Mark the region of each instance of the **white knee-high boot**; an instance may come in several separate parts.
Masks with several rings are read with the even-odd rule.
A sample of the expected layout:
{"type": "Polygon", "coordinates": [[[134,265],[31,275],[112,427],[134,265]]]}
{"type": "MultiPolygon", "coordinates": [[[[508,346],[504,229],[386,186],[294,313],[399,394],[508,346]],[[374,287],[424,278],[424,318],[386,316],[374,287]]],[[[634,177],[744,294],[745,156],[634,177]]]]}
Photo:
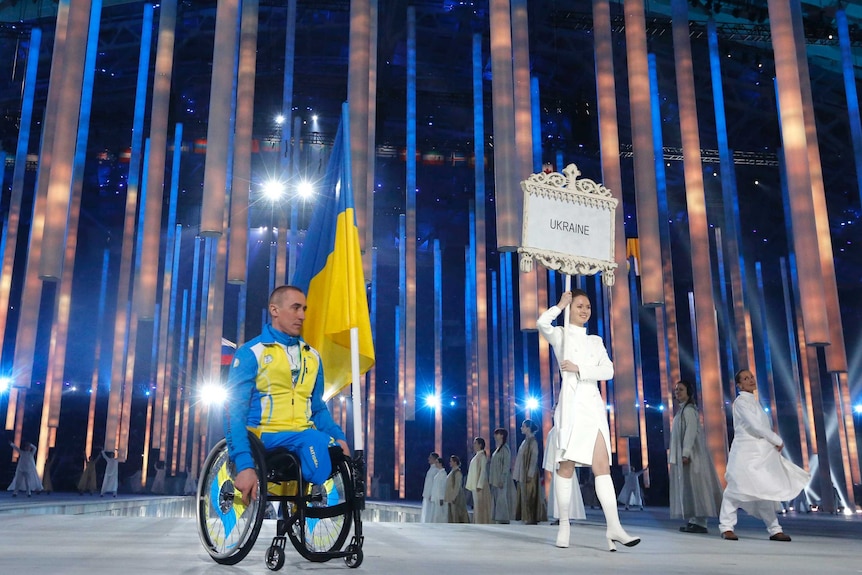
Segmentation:
{"type": "Polygon", "coordinates": [[[615,542],[619,542],[626,546],[631,547],[636,545],[640,542],[639,538],[629,536],[621,526],[618,515],[616,494],[612,480],[610,475],[598,475],[595,480],[595,488],[597,497],[601,505],[606,521],[607,527],[606,534],[608,545],[610,551],[616,551],[615,542]]]}
{"type": "Polygon", "coordinates": [[[556,547],[567,548],[570,544],[570,535],[569,512],[571,499],[573,478],[562,478],[559,474],[555,474],[554,481],[554,495],[559,523],[558,532],[556,542],[556,547]]]}

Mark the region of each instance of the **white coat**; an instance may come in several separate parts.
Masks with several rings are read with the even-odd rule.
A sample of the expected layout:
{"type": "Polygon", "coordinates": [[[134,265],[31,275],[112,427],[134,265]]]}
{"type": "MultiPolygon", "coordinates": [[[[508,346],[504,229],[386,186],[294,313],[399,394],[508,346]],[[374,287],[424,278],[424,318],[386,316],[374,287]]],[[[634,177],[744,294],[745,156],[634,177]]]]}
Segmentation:
{"type": "Polygon", "coordinates": [[[422,505],[420,517],[420,522],[425,523],[432,522],[432,516],[433,507],[431,503],[433,480],[437,470],[436,465],[430,465],[426,473],[422,495],[422,505]]]}
{"type": "Polygon", "coordinates": [[[554,450],[554,461],[568,460],[591,466],[597,433],[601,433],[610,458],[610,432],[607,417],[607,408],[596,382],[612,379],[614,373],[613,364],[600,337],[587,334],[585,327],[570,325],[566,328],[551,325],[563,310],[553,305],[537,319],[537,327],[553,348],[559,365],[565,358],[578,366],[579,373],[561,372],[562,381],[559,399],[554,414],[554,425],[558,430],[556,445],[548,444],[547,449],[554,450]],[[565,357],[561,356],[565,339],[565,357]]]}
{"type": "Polygon", "coordinates": [[[448,505],[445,500],[447,475],[445,469],[435,467],[435,471],[432,482],[431,497],[431,510],[429,522],[436,523],[448,523],[448,505]]]}
{"type": "Polygon", "coordinates": [[[753,394],[748,392],[741,391],[733,404],[734,434],[726,471],[727,489],[737,501],[752,501],[756,500],[783,501],[794,499],[808,483],[810,478],[809,474],[783,457],[776,447],[783,444],[781,437],[772,431],[770,420],[753,394]]]}
{"type": "Polygon", "coordinates": [[[30,444],[29,448],[25,449],[21,449],[14,444],[10,444],[13,450],[18,453],[19,457],[14,477],[7,490],[15,492],[19,490],[28,492],[28,494],[34,491],[38,492],[44,490],[36,469],[35,456],[37,449],[34,445],[30,444]]]}
{"type": "Polygon", "coordinates": [[[114,457],[109,457],[104,449],[101,453],[101,457],[106,460],[106,466],[101,489],[101,495],[108,493],[116,494],[118,489],[118,460],[114,457]]]}

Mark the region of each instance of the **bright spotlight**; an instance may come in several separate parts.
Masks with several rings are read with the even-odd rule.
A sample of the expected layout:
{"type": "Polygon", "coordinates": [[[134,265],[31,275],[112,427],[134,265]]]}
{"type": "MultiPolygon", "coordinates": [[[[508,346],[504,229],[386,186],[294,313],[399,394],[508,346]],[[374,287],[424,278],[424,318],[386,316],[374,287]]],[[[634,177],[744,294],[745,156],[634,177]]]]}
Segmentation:
{"type": "Polygon", "coordinates": [[[199,391],[200,397],[203,403],[209,406],[223,404],[227,397],[227,390],[222,385],[215,383],[207,383],[202,385],[199,391]]]}
{"type": "Polygon", "coordinates": [[[439,407],[440,403],[439,399],[436,395],[430,394],[425,397],[425,406],[434,409],[436,409],[439,407]]]}
{"type": "Polygon", "coordinates": [[[658,408],[660,412],[663,412],[665,408],[666,407],[662,404],[660,404],[658,408]]]}
{"type": "Polygon", "coordinates": [[[11,386],[12,381],[11,378],[7,377],[0,377],[0,393],[3,393],[7,391],[11,386]]]}
{"type": "Polygon", "coordinates": [[[539,406],[539,400],[533,397],[531,397],[527,399],[526,404],[527,409],[532,410],[536,410],[539,406]]]}
{"type": "Polygon", "coordinates": [[[279,114],[275,117],[275,123],[278,125],[282,125],[285,119],[285,118],[283,115],[279,114]]]}
{"type": "Polygon", "coordinates": [[[299,196],[305,199],[310,198],[314,193],[314,188],[311,182],[307,181],[301,181],[297,186],[297,192],[299,196]]]}
{"type": "Polygon", "coordinates": [[[264,196],[271,201],[277,201],[281,199],[284,194],[285,188],[284,184],[280,181],[275,179],[264,182],[262,189],[264,196]]]}
{"type": "MultiPolygon", "coordinates": [[[[862,414],[862,404],[856,404],[853,409],[854,413],[858,414],[862,414]]],[[[0,383],[0,389],[2,389],[2,383],[0,383]]]]}

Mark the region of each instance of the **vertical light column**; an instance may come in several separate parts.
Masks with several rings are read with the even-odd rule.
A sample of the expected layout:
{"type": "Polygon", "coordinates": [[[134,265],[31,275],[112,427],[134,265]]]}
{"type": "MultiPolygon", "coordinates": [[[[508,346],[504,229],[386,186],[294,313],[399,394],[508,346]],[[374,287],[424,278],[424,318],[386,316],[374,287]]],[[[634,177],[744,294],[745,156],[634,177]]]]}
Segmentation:
{"type": "Polygon", "coordinates": [[[443,412],[443,372],[442,367],[443,317],[442,308],[443,304],[442,289],[442,260],[439,239],[434,239],[433,244],[434,286],[434,393],[436,400],[434,414],[434,440],[435,452],[442,455],[443,412]]]}
{"type": "MultiPolygon", "coordinates": [[[[541,387],[540,407],[543,413],[542,424],[542,435],[546,438],[553,424],[552,418],[554,402],[554,379],[551,375],[553,371],[551,367],[550,356],[550,347],[545,337],[538,337],[538,354],[539,376],[541,387]]],[[[549,293],[548,278],[549,270],[543,269],[538,279],[538,292],[542,309],[547,309],[549,302],[552,297],[549,293]]],[[[514,420],[511,427],[515,429],[514,420]]]]}
{"type": "MultiPolygon", "coordinates": [[[[38,275],[38,264],[41,253],[42,240],[54,135],[58,109],[58,100],[62,97],[61,90],[64,51],[69,17],[69,1],[63,0],[58,5],[51,69],[51,73],[44,116],[38,175],[34,194],[23,289],[21,299],[12,370],[13,380],[7,407],[6,430],[15,429],[15,440],[20,446],[20,436],[22,432],[23,414],[18,411],[31,384],[33,359],[42,288],[38,275]]],[[[25,168],[26,161],[22,161],[21,168],[25,168]]]]}
{"type": "Polygon", "coordinates": [[[698,357],[700,368],[702,406],[707,444],[719,476],[723,476],[727,451],[726,424],[718,349],[718,333],[715,315],[709,234],[703,178],[694,78],[688,22],[688,8],[685,0],[672,0],[674,50],[681,137],[684,159],[684,171],[695,306],[698,323],[697,333],[698,357]]]}
{"type": "MultiPolygon", "coordinates": [[[[283,89],[281,115],[283,119],[281,124],[280,161],[280,169],[279,180],[284,183],[291,181],[291,176],[298,175],[298,167],[289,152],[292,149],[298,149],[300,132],[293,118],[293,100],[295,69],[296,22],[297,0],[287,0],[285,39],[283,89]]],[[[295,252],[296,224],[292,216],[290,224],[289,242],[291,246],[290,261],[291,265],[290,278],[293,277],[293,264],[295,252]]],[[[240,77],[242,74],[242,47],[241,45],[240,68],[240,77]]],[[[237,136],[239,136],[239,120],[237,120],[237,136]]],[[[252,104],[253,102],[253,81],[251,86],[252,104]]],[[[236,275],[237,271],[228,277],[236,275]]],[[[236,181],[236,172],[233,179],[236,181]]]]}
{"type": "MultiPolygon", "coordinates": [[[[37,74],[42,32],[39,28],[31,28],[27,52],[27,58],[21,95],[22,103],[19,122],[20,126],[17,141],[9,204],[2,232],[2,261],[0,271],[0,349],[3,348],[7,326],[7,318],[15,256],[17,250],[27,153],[28,155],[37,74]]],[[[10,401],[10,406],[14,403],[10,401]]]]}
{"type": "Polygon", "coordinates": [[[761,262],[755,262],[755,277],[760,298],[760,309],[761,321],[760,326],[762,333],[760,334],[763,348],[764,365],[766,377],[766,382],[769,395],[769,407],[773,428],[778,430],[778,433],[781,434],[777,407],[772,358],[772,352],[767,321],[766,296],[764,286],[761,262]]]}
{"type": "Polygon", "coordinates": [[[70,186],[71,195],[69,207],[68,228],[63,266],[68,273],[63,274],[55,296],[56,313],[53,324],[48,356],[48,365],[44,389],[42,413],[36,464],[39,474],[43,471],[49,448],[54,447],[57,430],[59,425],[68,336],[74,266],[77,249],[78,230],[91,109],[94,71],[100,24],[101,0],[94,0],[91,5],[91,16],[88,20],[88,30],[82,71],[79,114],[80,120],[73,156],[70,186]]]}
{"type": "Polygon", "coordinates": [[[220,236],[223,232],[227,183],[227,171],[230,137],[230,122],[224,120],[231,117],[237,41],[237,25],[239,14],[239,0],[218,0],[217,6],[207,134],[207,147],[204,171],[203,196],[201,216],[201,236],[206,237],[220,236]]]}
{"type": "MultiPolygon", "coordinates": [[[[844,464],[849,466],[852,482],[850,485],[856,485],[862,483],[860,479],[859,455],[854,422],[854,408],[851,400],[849,387],[848,374],[844,373],[833,374],[837,379],[836,401],[840,400],[842,411],[843,423],[847,437],[849,462],[844,464]]],[[[851,487],[850,499],[852,503],[855,499],[854,494],[851,487]]]]}
{"type": "Polygon", "coordinates": [[[819,252],[819,261],[822,272],[821,295],[824,297],[829,328],[830,344],[825,350],[825,354],[827,370],[831,372],[844,372],[848,370],[844,341],[844,334],[838,296],[828,211],[825,198],[825,188],[815,121],[811,82],[806,51],[800,2],[793,2],[791,10],[796,39],[797,57],[804,123],[806,136],[808,162],[811,180],[810,193],[812,197],[819,252]]]}
{"type": "Polygon", "coordinates": [[[500,410],[503,399],[502,382],[502,367],[500,355],[500,345],[505,342],[505,336],[501,337],[500,330],[501,317],[505,314],[499,310],[499,299],[505,296],[505,290],[498,282],[497,273],[492,270],[490,280],[489,332],[490,352],[489,362],[493,372],[493,377],[489,382],[489,394],[492,406],[489,413],[490,423],[489,428],[498,425],[500,420],[500,410]],[[498,284],[500,295],[498,299],[498,284]]]}
{"type": "MultiPolygon", "coordinates": [[[[405,202],[405,236],[406,244],[404,249],[405,290],[404,297],[404,345],[405,393],[404,400],[405,420],[411,421],[415,419],[416,337],[416,255],[417,233],[416,192],[417,183],[416,168],[416,153],[417,149],[416,134],[417,127],[416,108],[416,22],[415,7],[409,6],[407,10],[407,41],[406,132],[407,144],[405,202]]],[[[361,182],[366,182],[364,177],[361,182]]]]}
{"type": "MultiPolygon", "coordinates": [[[[375,245],[373,233],[374,229],[374,202],[376,155],[376,108],[377,89],[378,15],[378,0],[369,0],[370,20],[370,27],[369,50],[370,54],[368,68],[369,73],[367,122],[368,126],[367,155],[367,178],[365,206],[365,220],[364,229],[360,227],[360,234],[365,236],[366,252],[370,251],[375,245]]],[[[372,265],[368,257],[366,257],[364,263],[365,278],[371,276],[369,266],[372,265]]]]}
{"type": "Polygon", "coordinates": [[[658,225],[662,256],[665,302],[661,309],[656,309],[657,333],[660,357],[666,364],[659,374],[662,379],[662,389],[667,391],[669,399],[671,397],[673,384],[680,379],[679,350],[672,259],[665,163],[663,155],[663,144],[662,123],[656,61],[655,54],[649,54],[648,59],[650,79],[654,151],[659,225],[658,225]]]}
{"type": "Polygon", "coordinates": [[[94,353],[93,370],[91,381],[85,442],[85,450],[86,460],[90,458],[95,425],[95,415],[96,401],[98,394],[102,344],[105,310],[105,302],[107,295],[107,290],[109,263],[109,249],[104,249],[99,296],[97,311],[97,318],[95,326],[97,334],[94,353]]]}
{"type": "Polygon", "coordinates": [[[626,49],[627,53],[630,111],[632,122],[632,139],[634,154],[634,173],[638,232],[641,249],[641,300],[644,306],[660,306],[664,301],[660,241],[658,227],[659,223],[657,203],[652,130],[649,79],[647,56],[646,29],[644,9],[644,0],[624,0],[626,49]]]}
{"type": "Polygon", "coordinates": [[[62,274],[66,240],[68,231],[74,159],[82,94],[82,88],[91,10],[91,0],[78,0],[70,4],[65,42],[55,43],[55,55],[59,49],[63,51],[63,66],[60,74],[55,75],[52,67],[51,82],[61,82],[60,89],[61,95],[57,102],[57,115],[54,127],[53,146],[48,175],[47,203],[39,267],[39,279],[58,282],[62,274]]]}
{"type": "MultiPolygon", "coordinates": [[[[492,91],[495,191],[497,246],[500,251],[510,251],[520,246],[523,199],[516,170],[513,59],[513,47],[510,4],[509,0],[490,0],[490,41],[492,76],[492,91]]],[[[477,157],[477,167],[482,165],[477,157]]],[[[476,144],[484,141],[484,135],[476,144]]]]}
{"type": "Polygon", "coordinates": [[[478,419],[478,404],[476,400],[477,393],[476,346],[475,336],[476,330],[475,305],[475,296],[476,288],[475,284],[471,279],[474,275],[473,249],[474,239],[474,214],[471,204],[469,245],[465,247],[465,268],[466,272],[464,309],[465,325],[465,383],[466,434],[468,438],[474,435],[478,419]]]}
{"type": "Polygon", "coordinates": [[[862,197],[862,123],[856,86],[855,67],[855,60],[852,53],[847,17],[845,9],[838,9],[835,15],[841,54],[841,62],[847,106],[848,118],[851,135],[857,184],[857,192],[862,197]]]}
{"type": "MultiPolygon", "coordinates": [[[[598,105],[598,119],[603,183],[618,202],[615,214],[614,260],[618,265],[618,274],[627,276],[626,243],[621,169],[619,157],[619,142],[610,9],[608,0],[593,0],[593,10],[597,101],[598,105]]],[[[610,296],[612,353],[614,362],[614,399],[617,428],[621,434],[631,436],[637,434],[637,413],[634,407],[635,399],[635,372],[632,327],[632,311],[628,277],[619,277],[611,289],[610,296]]]]}
{"type": "MultiPolygon", "coordinates": [[[[516,179],[515,184],[529,177],[534,171],[533,131],[534,131],[532,96],[532,84],[530,74],[530,65],[527,0],[511,0],[511,15],[513,62],[515,147],[514,155],[515,169],[513,174],[516,179]]],[[[536,331],[536,321],[539,313],[537,296],[538,266],[534,266],[531,272],[518,272],[518,298],[520,317],[519,323],[521,330],[536,331]]],[[[513,207],[517,216],[515,224],[518,230],[517,245],[521,245],[520,234],[523,223],[523,194],[518,184],[512,193],[513,207]]],[[[495,140],[495,149],[498,144],[495,140]]]]}
{"type": "MultiPolygon", "coordinates": [[[[473,325],[475,369],[472,374],[473,386],[473,394],[469,393],[470,387],[468,382],[468,395],[475,405],[473,426],[468,426],[468,435],[490,431],[488,393],[489,382],[488,375],[488,333],[486,240],[486,200],[484,130],[485,126],[482,69],[483,71],[481,34],[474,34],[472,45],[473,132],[475,164],[474,169],[475,192],[474,199],[474,212],[471,216],[471,230],[472,248],[470,272],[466,281],[471,284],[474,295],[473,305],[468,308],[473,325]]],[[[502,160],[495,154],[495,165],[502,160]]],[[[497,203],[498,217],[500,207],[497,203]]],[[[495,129],[497,115],[495,111],[495,129]]],[[[511,65],[509,73],[511,78],[511,65]]]]}
{"type": "Polygon", "coordinates": [[[407,281],[405,269],[406,253],[406,228],[405,215],[400,215],[399,220],[399,291],[399,303],[396,315],[396,330],[397,334],[396,341],[398,376],[398,391],[395,403],[395,488],[402,499],[405,494],[405,475],[406,435],[405,428],[406,424],[405,407],[407,400],[405,396],[406,392],[406,361],[405,342],[406,322],[404,318],[404,311],[406,304],[406,289],[407,281]]]}
{"type": "MultiPolygon", "coordinates": [[[[299,237],[299,202],[305,199],[300,200],[294,196],[294,200],[290,203],[290,227],[288,235],[288,275],[287,279],[290,283],[294,277],[298,259],[299,237]]],[[[299,182],[300,174],[300,141],[302,122],[302,118],[298,116],[294,118],[293,130],[294,138],[294,144],[291,149],[293,157],[292,162],[291,179],[295,182],[299,182]]]]}
{"type": "Polygon", "coordinates": [[[774,54],[779,107],[779,114],[793,232],[792,236],[798,269],[798,279],[801,299],[807,303],[802,308],[806,342],[810,346],[824,346],[832,343],[826,306],[822,304],[823,285],[820,242],[825,239],[818,236],[814,206],[811,189],[812,185],[800,82],[799,64],[791,14],[790,3],[783,0],[768,0],[769,16],[774,54]]]}
{"type": "Polygon", "coordinates": [[[117,282],[117,292],[112,354],[110,391],[105,430],[105,450],[115,449],[120,420],[124,383],[128,332],[133,325],[130,316],[129,302],[134,248],[143,140],[142,139],[146,104],[152,29],[152,6],[147,4],[144,8],[134,110],[133,126],[131,134],[131,154],[126,195],[119,275],[117,282]]]}
{"type": "MultiPolygon", "coordinates": [[[[245,284],[247,275],[249,219],[249,190],[251,179],[251,163],[256,64],[256,54],[258,23],[258,0],[243,1],[237,86],[236,119],[234,140],[232,178],[230,195],[229,250],[227,281],[232,284],[245,284]]],[[[288,0],[288,33],[285,64],[285,90],[290,76],[291,97],[292,97],[293,45],[290,30],[296,28],[290,24],[295,21],[296,0],[288,0]],[[291,60],[286,59],[289,50],[291,60]]],[[[286,159],[290,135],[291,112],[289,107],[281,112],[284,118],[283,126],[288,128],[287,139],[282,141],[282,162],[286,159]]],[[[290,106],[290,99],[285,92],[285,107],[290,106]]]]}
{"type": "MultiPolygon", "coordinates": [[[[518,397],[516,383],[519,379],[515,371],[515,331],[514,326],[515,308],[514,283],[517,272],[513,272],[513,266],[517,268],[517,255],[513,252],[506,252],[501,254],[502,272],[500,281],[501,285],[503,317],[502,329],[504,334],[505,347],[502,356],[501,376],[506,383],[505,387],[508,391],[507,395],[511,402],[510,432],[514,435],[518,428],[515,417],[518,397]]],[[[529,376],[526,365],[520,378],[524,383],[525,388],[529,388],[529,376]]],[[[522,331],[522,337],[526,337],[526,333],[522,331]]]]}
{"type": "Polygon", "coordinates": [[[804,402],[810,398],[807,394],[805,399],[802,395],[802,379],[799,368],[800,360],[795,338],[795,332],[793,322],[793,314],[786,260],[782,257],[779,261],[780,265],[785,322],[788,337],[789,361],[792,377],[792,382],[796,406],[796,412],[798,431],[800,440],[801,464],[804,469],[809,470],[809,435],[807,431],[807,413],[804,402]]]}
{"type": "MultiPolygon", "coordinates": [[[[181,155],[183,124],[175,124],[174,151],[172,160],[171,183],[167,229],[168,233],[166,248],[165,270],[163,280],[160,330],[157,339],[159,343],[158,355],[156,361],[156,386],[154,402],[153,429],[160,430],[163,413],[161,408],[165,395],[166,382],[172,382],[176,355],[174,354],[175,328],[180,258],[182,238],[182,225],[176,225],[176,211],[181,155]]],[[[153,449],[161,449],[161,433],[155,433],[151,435],[153,449]]]]}
{"type": "MultiPolygon", "coordinates": [[[[164,185],[167,144],[167,134],[173,62],[177,7],[177,0],[167,0],[160,3],[159,25],[152,93],[152,105],[150,117],[150,153],[148,159],[146,203],[142,208],[145,212],[141,258],[141,272],[136,274],[134,292],[135,310],[140,320],[148,321],[153,319],[159,275],[160,242],[162,234],[162,206],[164,202],[164,185]]],[[[213,143],[208,141],[208,155],[213,143]]],[[[223,123],[224,115],[218,119],[223,123]]],[[[213,65],[214,73],[218,69],[213,65]]]]}
{"type": "MultiPolygon", "coordinates": [[[[350,7],[348,82],[348,95],[350,142],[350,159],[352,188],[354,196],[355,211],[360,241],[360,250],[365,254],[367,249],[365,232],[367,215],[367,196],[369,192],[366,188],[368,168],[367,164],[369,91],[369,78],[371,15],[369,0],[351,0],[350,7]]],[[[367,258],[364,256],[365,268],[367,269],[367,258]]]]}
{"type": "MultiPolygon", "coordinates": [[[[366,416],[366,486],[373,486],[372,479],[375,475],[376,447],[376,417],[377,413],[376,394],[376,377],[377,363],[373,368],[367,372],[366,416]]],[[[377,249],[372,247],[371,264],[371,289],[369,306],[372,334],[377,334],[377,296],[378,292],[377,263],[377,249]]]]}
{"type": "MultiPolygon", "coordinates": [[[[740,248],[741,239],[739,210],[733,157],[728,145],[727,126],[721,72],[721,60],[718,48],[718,37],[715,22],[711,17],[707,25],[710,62],[710,69],[720,166],[722,195],[724,212],[724,228],[727,233],[725,240],[728,257],[731,288],[732,307],[734,316],[733,331],[725,334],[733,346],[734,356],[728,372],[732,373],[754,363],[752,344],[750,315],[747,308],[745,292],[743,288],[746,284],[745,263],[740,248]]],[[[731,384],[729,397],[735,397],[734,385],[731,384]]]]}

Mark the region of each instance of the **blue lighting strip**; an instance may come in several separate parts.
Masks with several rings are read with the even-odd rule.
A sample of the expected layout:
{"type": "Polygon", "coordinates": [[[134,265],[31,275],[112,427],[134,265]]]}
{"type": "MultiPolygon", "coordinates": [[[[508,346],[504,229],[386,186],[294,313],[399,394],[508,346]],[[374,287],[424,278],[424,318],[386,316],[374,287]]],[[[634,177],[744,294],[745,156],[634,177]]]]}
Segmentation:
{"type": "MultiPolygon", "coordinates": [[[[200,255],[202,238],[196,236],[193,245],[193,256],[192,279],[191,294],[189,310],[197,310],[197,305],[198,286],[200,273],[200,255]]],[[[187,345],[186,350],[193,349],[195,337],[195,316],[190,317],[187,335],[187,345]]],[[[188,373],[187,378],[193,374],[188,373]]]]}
{"type": "Polygon", "coordinates": [[[533,166],[533,171],[537,173],[542,171],[542,146],[541,123],[540,90],[538,77],[531,76],[531,103],[532,111],[531,115],[532,123],[533,166]]]}
{"type": "MultiPolygon", "coordinates": [[[[494,407],[494,424],[500,423],[500,415],[499,411],[502,398],[504,394],[501,389],[503,384],[501,361],[500,346],[506,340],[499,331],[499,327],[500,323],[498,315],[498,306],[500,302],[498,298],[498,291],[497,272],[492,270],[491,273],[491,301],[489,318],[490,322],[489,328],[491,359],[491,365],[489,371],[489,383],[494,382],[490,386],[494,391],[493,403],[494,407]]],[[[504,289],[501,284],[500,291],[504,289]]]]}
{"type": "MultiPolygon", "coordinates": [[[[740,286],[746,286],[746,275],[744,261],[741,251],[740,223],[734,163],[732,153],[729,149],[721,70],[721,60],[719,52],[717,30],[714,22],[711,18],[708,22],[708,39],[711,79],[716,127],[716,133],[719,156],[719,164],[724,213],[724,229],[730,242],[737,247],[735,251],[738,258],[740,278],[740,286]]],[[[734,327],[727,313],[729,300],[726,284],[722,280],[721,289],[722,305],[719,312],[724,328],[723,335],[730,349],[728,353],[728,373],[734,373],[734,366],[739,365],[738,339],[734,334],[734,327]]],[[[719,254],[719,267],[723,269],[723,258],[719,254]]],[[[745,326],[736,326],[741,331],[745,326]]],[[[738,297],[744,297],[741,293],[738,297]]]]}
{"type": "MultiPolygon", "coordinates": [[[[110,251],[108,248],[103,251],[103,258],[97,314],[96,328],[97,338],[103,338],[102,330],[104,321],[108,284],[109,274],[110,251]]],[[[110,381],[111,365],[111,354],[108,353],[102,354],[96,359],[100,362],[96,367],[99,374],[96,381],[98,387],[98,379],[105,379],[110,381]]],[[[109,345],[105,349],[112,349],[109,345]]],[[[101,349],[101,342],[98,347],[101,349]]]]}
{"type": "Polygon", "coordinates": [[[854,58],[851,52],[848,24],[846,13],[843,9],[836,12],[836,20],[838,31],[841,54],[841,60],[849,118],[849,123],[854,154],[854,161],[857,180],[858,192],[862,198],[862,122],[860,122],[860,114],[854,66],[854,58]]]}
{"type": "MultiPolygon", "coordinates": [[[[153,21],[153,7],[150,3],[144,5],[139,59],[131,140],[131,152],[128,177],[127,193],[137,193],[137,189],[143,190],[144,186],[139,186],[141,175],[141,152],[143,144],[142,138],[144,131],[144,119],[146,108],[153,21]]],[[[142,207],[146,204],[143,192],[138,199],[138,205],[142,207]]],[[[138,235],[142,235],[143,229],[139,220],[138,227],[138,235]]],[[[139,266],[138,260],[140,256],[136,255],[135,262],[135,273],[139,266]]],[[[136,251],[140,254],[140,244],[136,251]]],[[[140,209],[141,214],[146,210],[140,209]]],[[[127,294],[120,294],[123,298],[127,294]]]]}
{"type": "MultiPolygon", "coordinates": [[[[416,87],[416,49],[415,8],[411,6],[408,10],[407,51],[407,74],[406,97],[407,101],[406,118],[406,170],[405,211],[415,221],[416,213],[416,184],[417,180],[416,169],[417,128],[416,87]]],[[[409,238],[410,243],[415,245],[416,238],[409,238]]]]}
{"type": "Polygon", "coordinates": [[[139,276],[142,254],[142,248],[144,232],[144,221],[146,213],[145,207],[146,205],[148,172],[148,165],[150,153],[150,138],[145,139],[145,147],[142,170],[143,174],[140,187],[138,220],[135,244],[135,249],[133,273],[134,279],[139,276]]]}

